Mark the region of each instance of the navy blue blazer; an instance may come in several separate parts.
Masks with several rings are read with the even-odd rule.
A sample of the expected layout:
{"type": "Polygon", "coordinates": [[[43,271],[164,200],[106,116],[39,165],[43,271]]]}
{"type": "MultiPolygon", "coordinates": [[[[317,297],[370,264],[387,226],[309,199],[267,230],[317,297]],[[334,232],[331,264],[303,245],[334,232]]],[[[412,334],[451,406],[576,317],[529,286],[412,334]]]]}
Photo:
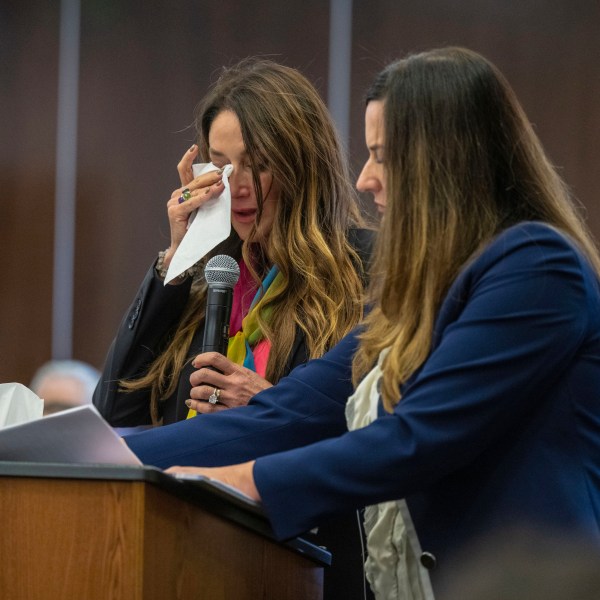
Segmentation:
{"type": "Polygon", "coordinates": [[[329,516],[367,505],[399,498],[406,498],[423,550],[434,554],[440,567],[466,542],[504,525],[524,523],[581,532],[600,540],[600,294],[598,277],[573,242],[542,223],[522,223],[503,232],[463,269],[444,299],[437,318],[431,352],[421,368],[402,389],[403,397],[391,415],[380,409],[379,418],[368,427],[347,433],[343,407],[351,391],[351,360],[356,347],[356,333],[350,335],[323,357],[298,368],[274,387],[258,394],[247,407],[197,418],[126,438],[143,462],[163,467],[176,464],[207,466],[229,464],[257,458],[253,476],[276,534],[283,539],[305,532],[329,516]]]}

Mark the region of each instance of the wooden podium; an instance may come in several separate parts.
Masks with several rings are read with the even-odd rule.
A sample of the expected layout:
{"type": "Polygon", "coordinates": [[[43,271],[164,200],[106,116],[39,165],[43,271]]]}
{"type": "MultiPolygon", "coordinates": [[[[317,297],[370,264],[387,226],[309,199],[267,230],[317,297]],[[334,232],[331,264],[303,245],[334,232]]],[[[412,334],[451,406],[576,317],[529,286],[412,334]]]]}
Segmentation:
{"type": "Polygon", "coordinates": [[[274,541],[268,522],[259,509],[210,484],[178,481],[154,468],[0,462],[0,597],[9,600],[192,600],[322,599],[323,568],[332,560],[328,552],[300,538],[282,544],[274,541]]]}

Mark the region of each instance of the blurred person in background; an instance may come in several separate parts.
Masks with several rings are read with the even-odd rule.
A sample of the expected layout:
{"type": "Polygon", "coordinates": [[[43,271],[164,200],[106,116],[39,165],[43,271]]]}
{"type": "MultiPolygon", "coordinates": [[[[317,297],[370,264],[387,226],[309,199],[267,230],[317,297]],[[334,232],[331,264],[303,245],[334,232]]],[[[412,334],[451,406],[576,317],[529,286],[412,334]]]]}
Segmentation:
{"type": "Polygon", "coordinates": [[[31,390],[44,400],[44,416],[67,409],[91,403],[94,390],[99,380],[100,372],[92,366],[82,361],[74,360],[51,360],[41,366],[35,373],[29,386],[31,390]]]}

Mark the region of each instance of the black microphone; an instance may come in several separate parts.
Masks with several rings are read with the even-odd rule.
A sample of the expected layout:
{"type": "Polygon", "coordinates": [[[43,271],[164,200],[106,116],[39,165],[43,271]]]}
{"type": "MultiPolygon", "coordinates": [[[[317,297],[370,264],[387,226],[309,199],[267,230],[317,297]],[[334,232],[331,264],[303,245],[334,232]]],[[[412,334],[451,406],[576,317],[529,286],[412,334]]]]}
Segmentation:
{"type": "Polygon", "coordinates": [[[207,262],[204,272],[205,279],[208,285],[206,305],[204,333],[201,352],[214,351],[226,356],[229,338],[229,325],[232,307],[233,289],[240,275],[239,266],[233,258],[227,255],[216,255],[207,262]]]}

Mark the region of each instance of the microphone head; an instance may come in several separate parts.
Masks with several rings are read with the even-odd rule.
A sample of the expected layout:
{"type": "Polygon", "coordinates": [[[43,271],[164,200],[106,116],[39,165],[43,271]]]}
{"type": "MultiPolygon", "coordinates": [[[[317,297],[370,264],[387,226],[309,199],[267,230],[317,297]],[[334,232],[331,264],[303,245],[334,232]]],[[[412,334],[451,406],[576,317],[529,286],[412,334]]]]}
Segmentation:
{"type": "Polygon", "coordinates": [[[209,286],[223,286],[233,288],[239,279],[240,272],[238,263],[231,257],[227,255],[216,255],[207,262],[204,272],[205,279],[209,286]]]}

